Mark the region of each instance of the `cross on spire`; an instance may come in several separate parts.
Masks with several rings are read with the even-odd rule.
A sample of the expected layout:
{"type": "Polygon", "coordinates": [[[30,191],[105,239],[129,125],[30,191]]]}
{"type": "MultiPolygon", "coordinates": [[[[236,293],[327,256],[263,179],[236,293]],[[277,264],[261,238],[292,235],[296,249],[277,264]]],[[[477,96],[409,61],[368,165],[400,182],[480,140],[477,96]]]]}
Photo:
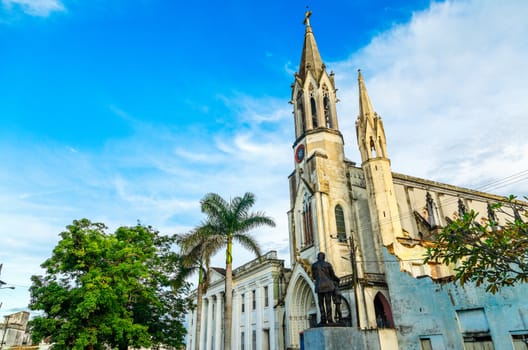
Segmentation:
{"type": "Polygon", "coordinates": [[[307,10],[305,13],[305,18],[303,22],[308,28],[310,26],[310,22],[309,19],[312,14],[312,12],[313,11],[309,10],[309,6],[306,6],[307,10]]]}

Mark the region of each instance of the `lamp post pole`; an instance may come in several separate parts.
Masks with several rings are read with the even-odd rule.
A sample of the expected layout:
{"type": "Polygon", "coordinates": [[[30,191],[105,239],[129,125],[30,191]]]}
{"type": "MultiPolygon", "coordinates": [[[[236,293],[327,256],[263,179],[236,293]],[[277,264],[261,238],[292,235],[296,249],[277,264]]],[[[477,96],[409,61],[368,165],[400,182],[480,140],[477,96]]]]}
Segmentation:
{"type": "Polygon", "coordinates": [[[357,294],[359,291],[359,287],[357,270],[356,253],[356,248],[354,239],[351,231],[351,235],[349,237],[349,241],[350,259],[352,267],[352,275],[354,292],[355,310],[357,326],[358,328],[360,327],[359,306],[359,299],[357,294]]]}

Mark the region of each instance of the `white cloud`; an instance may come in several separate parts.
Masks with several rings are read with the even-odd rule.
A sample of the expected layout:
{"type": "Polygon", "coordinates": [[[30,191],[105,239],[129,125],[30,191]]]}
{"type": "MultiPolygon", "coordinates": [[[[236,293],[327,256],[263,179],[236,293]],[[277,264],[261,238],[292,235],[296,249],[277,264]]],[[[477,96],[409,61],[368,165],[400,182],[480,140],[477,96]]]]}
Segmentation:
{"type": "Polygon", "coordinates": [[[61,12],[66,10],[63,4],[60,0],[2,0],[3,5],[9,9],[13,7],[19,7],[27,14],[33,16],[41,17],[45,17],[49,16],[52,12],[61,12]]]}
{"type": "MultiPolygon", "coordinates": [[[[346,139],[350,140],[347,151],[352,150],[354,160],[360,159],[356,148],[354,122],[357,115],[357,99],[356,68],[362,68],[374,109],[383,116],[393,170],[408,174],[474,188],[528,168],[526,152],[528,141],[524,134],[527,129],[528,93],[528,47],[525,43],[528,35],[528,3],[521,1],[496,2],[487,0],[434,3],[429,10],[415,14],[409,24],[399,26],[373,39],[368,46],[351,56],[349,60],[332,64],[343,103],[340,107],[340,120],[345,129],[346,139]]],[[[510,186],[496,188],[501,195],[510,191],[521,194],[528,192],[527,178],[510,186]]],[[[495,192],[492,186],[488,191],[495,192]]]]}

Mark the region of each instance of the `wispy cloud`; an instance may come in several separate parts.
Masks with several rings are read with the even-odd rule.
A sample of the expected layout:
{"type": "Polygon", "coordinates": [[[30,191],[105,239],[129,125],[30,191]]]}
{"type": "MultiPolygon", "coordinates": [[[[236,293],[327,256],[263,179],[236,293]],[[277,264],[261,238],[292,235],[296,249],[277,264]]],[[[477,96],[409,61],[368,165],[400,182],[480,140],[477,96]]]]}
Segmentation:
{"type": "Polygon", "coordinates": [[[291,109],[284,100],[276,98],[264,97],[266,98],[250,96],[243,94],[238,93],[228,96],[220,95],[219,98],[231,111],[235,112],[240,120],[257,125],[268,122],[278,122],[284,120],[288,120],[288,117],[291,116],[291,109]]]}
{"type": "MultiPolygon", "coordinates": [[[[524,136],[527,129],[528,93],[528,48],[525,44],[528,33],[528,2],[508,1],[499,4],[493,1],[459,1],[433,4],[427,11],[415,14],[409,24],[401,25],[373,39],[369,45],[353,55],[349,60],[332,64],[340,89],[340,120],[352,147],[348,149],[355,159],[360,159],[355,144],[354,120],[357,113],[357,68],[362,68],[374,109],[382,115],[388,140],[388,149],[395,171],[465,186],[477,187],[494,179],[506,177],[528,167],[528,157],[525,151],[528,146],[528,140],[524,136]]],[[[526,180],[498,190],[528,193],[528,184],[526,180]]]]}
{"type": "Polygon", "coordinates": [[[42,17],[46,17],[55,12],[62,12],[66,11],[64,4],[59,0],[2,0],[2,4],[8,9],[19,8],[25,13],[32,16],[42,17]]]}

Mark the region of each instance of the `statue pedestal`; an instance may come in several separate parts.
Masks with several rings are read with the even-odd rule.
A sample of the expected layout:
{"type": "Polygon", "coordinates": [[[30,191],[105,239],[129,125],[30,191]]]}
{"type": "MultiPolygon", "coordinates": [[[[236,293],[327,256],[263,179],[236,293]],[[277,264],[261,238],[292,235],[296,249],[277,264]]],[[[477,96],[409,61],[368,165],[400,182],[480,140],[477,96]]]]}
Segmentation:
{"type": "Polygon", "coordinates": [[[350,327],[339,327],[332,326],[328,327],[322,327],[312,328],[305,330],[303,335],[304,343],[304,350],[371,350],[380,349],[380,345],[377,332],[375,331],[361,331],[356,328],[350,327]]]}

